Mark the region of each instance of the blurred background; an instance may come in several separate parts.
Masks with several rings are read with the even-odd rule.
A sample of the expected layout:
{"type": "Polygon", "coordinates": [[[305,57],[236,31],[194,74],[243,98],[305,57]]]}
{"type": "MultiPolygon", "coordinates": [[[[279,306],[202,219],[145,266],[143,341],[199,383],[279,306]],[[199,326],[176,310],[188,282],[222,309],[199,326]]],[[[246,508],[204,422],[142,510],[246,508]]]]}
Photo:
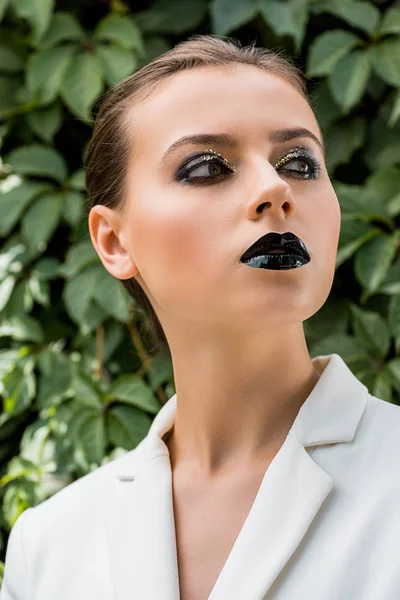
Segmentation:
{"type": "Polygon", "coordinates": [[[120,283],[105,270],[92,245],[88,231],[84,178],[85,154],[100,96],[107,88],[194,33],[235,37],[244,43],[282,50],[307,74],[309,97],[325,137],[329,173],[341,205],[342,221],[335,279],[330,297],[321,310],[303,324],[311,356],[337,352],[373,395],[400,405],[400,1],[341,0],[155,0],[0,0],[0,555],[0,585],[9,531],[23,510],[40,503],[71,482],[135,447],[145,436],[157,411],[175,391],[170,355],[154,346],[145,316],[120,283]]]}

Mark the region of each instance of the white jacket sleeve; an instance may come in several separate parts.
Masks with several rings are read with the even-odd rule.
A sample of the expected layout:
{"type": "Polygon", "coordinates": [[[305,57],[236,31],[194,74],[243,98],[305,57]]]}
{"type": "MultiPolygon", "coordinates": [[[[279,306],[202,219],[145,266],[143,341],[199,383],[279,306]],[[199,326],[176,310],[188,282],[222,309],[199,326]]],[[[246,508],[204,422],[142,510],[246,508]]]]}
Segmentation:
{"type": "Polygon", "coordinates": [[[24,523],[28,512],[32,509],[28,508],[19,516],[11,530],[8,540],[6,552],[3,582],[0,591],[0,600],[29,600],[28,591],[28,567],[25,552],[23,537],[23,531],[24,523]]]}

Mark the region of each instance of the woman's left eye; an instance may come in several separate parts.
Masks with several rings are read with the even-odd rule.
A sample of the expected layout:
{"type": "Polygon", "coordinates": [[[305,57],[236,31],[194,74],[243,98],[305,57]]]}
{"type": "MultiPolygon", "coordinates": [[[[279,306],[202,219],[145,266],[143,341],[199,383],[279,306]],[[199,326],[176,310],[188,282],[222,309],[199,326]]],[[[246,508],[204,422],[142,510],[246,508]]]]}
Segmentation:
{"type": "Polygon", "coordinates": [[[283,159],[279,160],[275,167],[277,170],[289,173],[291,177],[303,179],[316,179],[320,173],[320,164],[318,160],[305,154],[300,154],[297,152],[287,154],[283,159]],[[285,166],[292,163],[298,163],[298,168],[288,168],[285,166]]]}

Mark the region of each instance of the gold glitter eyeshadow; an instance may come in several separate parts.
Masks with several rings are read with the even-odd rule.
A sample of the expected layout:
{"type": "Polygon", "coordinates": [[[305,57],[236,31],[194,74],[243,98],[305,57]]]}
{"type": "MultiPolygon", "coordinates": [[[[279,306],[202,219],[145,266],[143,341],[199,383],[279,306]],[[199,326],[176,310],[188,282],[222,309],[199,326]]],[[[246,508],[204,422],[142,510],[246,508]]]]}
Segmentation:
{"type": "Polygon", "coordinates": [[[304,157],[304,151],[298,149],[294,149],[280,158],[278,160],[275,164],[275,168],[277,168],[288,162],[294,158],[304,157]]]}
{"type": "Polygon", "coordinates": [[[231,169],[235,172],[238,173],[238,172],[237,168],[232,165],[219,153],[210,148],[205,151],[210,153],[209,155],[205,155],[204,158],[206,160],[211,160],[215,157],[212,155],[215,155],[219,157],[227,167],[231,169]]]}

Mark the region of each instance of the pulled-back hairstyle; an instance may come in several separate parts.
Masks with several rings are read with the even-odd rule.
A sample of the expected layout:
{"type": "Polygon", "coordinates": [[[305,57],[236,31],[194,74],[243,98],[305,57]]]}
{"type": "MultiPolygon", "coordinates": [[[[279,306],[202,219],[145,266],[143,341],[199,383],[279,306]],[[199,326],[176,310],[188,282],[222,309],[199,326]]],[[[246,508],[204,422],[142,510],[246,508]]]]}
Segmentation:
{"type": "MultiPolygon", "coordinates": [[[[298,67],[288,58],[281,56],[281,52],[257,47],[253,44],[244,47],[234,38],[219,39],[210,35],[193,35],[170,50],[159,56],[119,83],[108,89],[101,101],[94,123],[94,128],[87,152],[86,169],[86,182],[89,209],[96,204],[102,204],[118,211],[122,209],[126,194],[125,185],[128,159],[134,143],[134,138],[131,134],[132,127],[129,123],[129,117],[132,107],[167,77],[177,72],[202,66],[221,66],[235,64],[246,64],[255,66],[288,82],[309,102],[307,94],[306,77],[298,67]]],[[[133,278],[122,280],[123,285],[146,316],[152,340],[158,350],[170,351],[166,337],[158,318],[146,294],[138,281],[133,278]]]]}

